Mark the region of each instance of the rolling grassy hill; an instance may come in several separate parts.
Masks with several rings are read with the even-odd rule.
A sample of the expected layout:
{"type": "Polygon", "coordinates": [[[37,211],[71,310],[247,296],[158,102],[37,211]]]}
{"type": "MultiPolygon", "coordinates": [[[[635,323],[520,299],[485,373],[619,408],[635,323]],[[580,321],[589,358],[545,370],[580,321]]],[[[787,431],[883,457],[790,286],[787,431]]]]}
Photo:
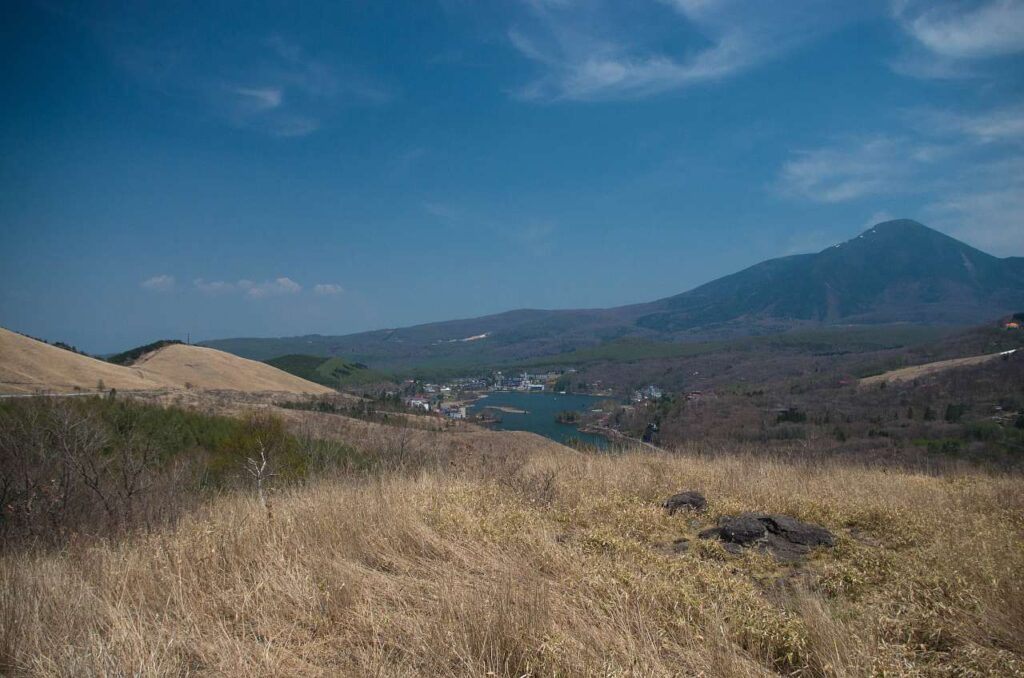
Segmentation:
{"type": "Polygon", "coordinates": [[[340,356],[384,370],[414,366],[445,368],[514,363],[619,343],[645,341],[653,344],[716,340],[835,326],[905,323],[935,326],[968,326],[1024,308],[1024,258],[997,258],[911,220],[897,220],[876,225],[853,239],[817,253],[772,259],[678,295],[652,302],[607,309],[559,310],[519,310],[490,316],[339,336],[314,335],[277,339],[244,338],[209,341],[206,345],[247,357],[263,360],[289,354],[340,356]]]}
{"type": "Polygon", "coordinates": [[[205,347],[189,346],[179,343],[160,342],[121,354],[122,359],[131,361],[130,366],[116,364],[76,353],[0,328],[0,393],[29,394],[38,392],[65,393],[77,391],[116,389],[122,391],[155,391],[185,389],[230,390],[245,392],[286,392],[298,394],[331,393],[331,388],[303,379],[271,366],[205,347]],[[156,350],[143,350],[157,346],[156,350]]]}

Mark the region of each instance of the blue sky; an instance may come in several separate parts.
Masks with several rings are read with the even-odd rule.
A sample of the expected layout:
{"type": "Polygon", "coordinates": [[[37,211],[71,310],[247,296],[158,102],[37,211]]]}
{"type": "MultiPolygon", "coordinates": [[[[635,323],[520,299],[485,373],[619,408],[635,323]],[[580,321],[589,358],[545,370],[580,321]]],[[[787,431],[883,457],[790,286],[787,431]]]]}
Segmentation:
{"type": "Polygon", "coordinates": [[[915,218],[999,256],[1024,256],[1024,1],[941,2],[661,0],[612,3],[580,0],[248,3],[16,2],[4,13],[0,98],[0,325],[101,353],[165,337],[271,336],[346,333],[513,309],[610,306],[665,297],[770,257],[822,249],[890,216],[915,218]]]}

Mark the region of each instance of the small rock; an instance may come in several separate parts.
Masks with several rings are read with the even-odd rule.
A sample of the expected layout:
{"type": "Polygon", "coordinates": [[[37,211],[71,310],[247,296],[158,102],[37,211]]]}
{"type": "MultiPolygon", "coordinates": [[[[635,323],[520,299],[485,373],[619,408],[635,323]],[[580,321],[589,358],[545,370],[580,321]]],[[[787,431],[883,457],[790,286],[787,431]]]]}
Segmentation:
{"type": "Polygon", "coordinates": [[[685,538],[681,538],[674,541],[669,547],[670,551],[677,554],[681,554],[687,552],[689,549],[689,540],[685,538]]]}
{"type": "Polygon", "coordinates": [[[722,546],[725,551],[733,555],[743,555],[744,549],[741,545],[736,543],[726,542],[722,546]]]}
{"type": "Polygon", "coordinates": [[[665,500],[661,505],[672,515],[678,511],[683,510],[690,510],[698,512],[703,511],[707,506],[706,498],[699,492],[690,490],[674,495],[665,500]]]}

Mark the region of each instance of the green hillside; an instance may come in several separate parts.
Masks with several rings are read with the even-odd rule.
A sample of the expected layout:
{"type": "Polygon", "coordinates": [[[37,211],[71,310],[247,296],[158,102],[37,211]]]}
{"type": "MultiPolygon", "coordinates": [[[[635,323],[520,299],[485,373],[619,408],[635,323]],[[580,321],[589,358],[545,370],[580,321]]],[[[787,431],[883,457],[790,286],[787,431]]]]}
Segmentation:
{"type": "Polygon", "coordinates": [[[362,363],[352,362],[336,357],[328,358],[303,354],[290,354],[264,361],[265,363],[299,377],[334,388],[387,380],[382,373],[370,369],[362,363]]]}

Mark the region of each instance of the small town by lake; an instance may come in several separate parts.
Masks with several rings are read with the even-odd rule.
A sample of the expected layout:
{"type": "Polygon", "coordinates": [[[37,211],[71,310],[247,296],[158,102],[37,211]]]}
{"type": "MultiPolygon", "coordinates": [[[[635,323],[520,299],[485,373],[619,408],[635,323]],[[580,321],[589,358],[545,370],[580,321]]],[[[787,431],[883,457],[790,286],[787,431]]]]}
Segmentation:
{"type": "Polygon", "coordinates": [[[478,415],[488,408],[497,411],[500,421],[493,426],[499,430],[516,430],[533,432],[561,443],[567,443],[574,439],[605,449],[609,443],[603,436],[579,431],[575,425],[559,423],[556,419],[559,413],[565,411],[576,411],[585,413],[596,407],[604,398],[593,396],[544,392],[533,392],[494,391],[474,402],[468,409],[469,414],[478,415]]]}

